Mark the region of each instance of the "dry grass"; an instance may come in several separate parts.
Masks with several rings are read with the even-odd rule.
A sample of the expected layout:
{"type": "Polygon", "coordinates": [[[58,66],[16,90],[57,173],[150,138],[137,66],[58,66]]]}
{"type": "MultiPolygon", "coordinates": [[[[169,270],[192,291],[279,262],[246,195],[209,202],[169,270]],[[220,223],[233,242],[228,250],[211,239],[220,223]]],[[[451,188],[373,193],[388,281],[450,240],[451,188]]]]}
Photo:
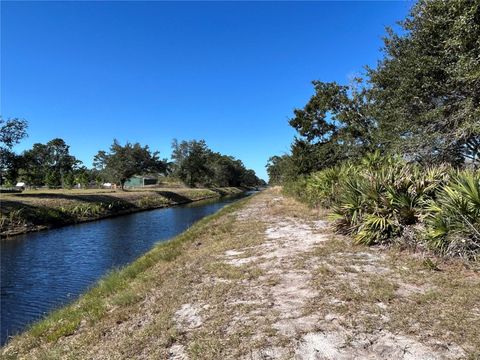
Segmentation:
{"type": "Polygon", "coordinates": [[[284,198],[276,188],[225,208],[220,213],[202,221],[172,241],[159,246],[123,270],[111,274],[74,304],[53,314],[10,342],[3,350],[2,357],[30,359],[62,358],[81,359],[129,359],[133,358],[216,359],[309,358],[320,344],[335,357],[398,358],[398,343],[408,345],[413,354],[422,354],[423,348],[440,358],[477,358],[480,354],[480,275],[471,267],[456,261],[434,260],[436,267],[428,266],[421,254],[352,245],[349,239],[335,235],[322,223],[318,223],[319,211],[308,209],[294,200],[284,198]]]}
{"type": "Polygon", "coordinates": [[[471,268],[474,264],[465,264],[460,261],[438,260],[438,269],[432,269],[425,260],[424,255],[401,252],[395,249],[383,250],[352,245],[351,240],[336,236],[327,245],[312,252],[311,256],[317,258],[319,263],[313,281],[320,294],[309,303],[307,313],[321,311],[323,316],[334,316],[355,334],[374,334],[384,330],[397,334],[405,334],[441,352],[459,345],[465,352],[465,358],[478,358],[480,354],[480,274],[471,268]]]}
{"type": "Polygon", "coordinates": [[[238,194],[244,190],[237,188],[196,189],[188,188],[146,188],[127,191],[102,189],[40,190],[28,190],[19,194],[2,194],[0,213],[0,235],[4,237],[37,230],[108,217],[138,211],[158,208],[228,195],[238,194]]]}

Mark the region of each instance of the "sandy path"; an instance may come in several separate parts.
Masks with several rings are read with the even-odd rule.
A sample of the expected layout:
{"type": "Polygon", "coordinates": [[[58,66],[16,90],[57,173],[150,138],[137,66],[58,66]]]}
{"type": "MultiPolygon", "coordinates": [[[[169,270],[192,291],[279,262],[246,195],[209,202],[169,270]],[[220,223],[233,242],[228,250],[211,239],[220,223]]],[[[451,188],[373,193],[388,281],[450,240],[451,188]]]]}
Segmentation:
{"type": "MultiPolygon", "coordinates": [[[[436,359],[459,358],[464,355],[460,348],[452,346],[441,352],[423,344],[413,338],[400,334],[393,334],[386,330],[380,329],[371,333],[358,333],[344,325],[344,320],[341,315],[308,310],[308,305],[312,299],[322,295],[318,289],[312,285],[312,277],[319,264],[335,267],[323,258],[312,257],[312,251],[325,245],[333,235],[327,221],[310,221],[271,210],[288,200],[277,193],[274,197],[263,196],[256,199],[235,215],[238,222],[260,221],[266,225],[261,244],[232,250],[226,250],[221,258],[227,264],[244,269],[250,267],[260,268],[263,272],[262,276],[242,283],[243,290],[240,297],[224,299],[235,315],[229,319],[227,331],[233,333],[241,330],[243,324],[253,323],[258,325],[257,331],[243,341],[253,343],[259,339],[263,339],[263,346],[252,350],[244,359],[406,359],[436,359]],[[249,304],[247,312],[244,308],[235,312],[235,306],[249,304]],[[263,326],[266,322],[271,328],[263,326]]],[[[382,256],[374,252],[346,253],[337,254],[358,271],[387,275],[390,270],[381,262],[382,256]]],[[[177,311],[175,319],[177,326],[185,331],[192,331],[201,325],[202,304],[185,304],[177,311]]],[[[171,348],[170,359],[188,359],[184,346],[176,345],[171,348]]],[[[345,280],[355,284],[356,274],[345,273],[345,280]]],[[[328,300],[334,304],[339,301],[333,296],[328,300]]],[[[379,307],[385,309],[386,305],[379,303],[379,307]]]]}

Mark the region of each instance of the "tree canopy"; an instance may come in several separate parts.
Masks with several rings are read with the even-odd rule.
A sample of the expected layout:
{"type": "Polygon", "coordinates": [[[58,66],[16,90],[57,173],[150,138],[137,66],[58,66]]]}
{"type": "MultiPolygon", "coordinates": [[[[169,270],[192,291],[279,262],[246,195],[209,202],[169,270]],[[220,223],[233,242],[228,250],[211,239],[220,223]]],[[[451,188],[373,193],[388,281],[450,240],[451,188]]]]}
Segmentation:
{"type": "Polygon", "coordinates": [[[223,155],[208,148],[207,143],[203,140],[194,140],[178,142],[175,138],[172,143],[173,175],[177,177],[190,186],[215,186],[219,187],[226,186],[256,186],[264,184],[255,174],[254,170],[246,169],[243,162],[231,156],[223,155]]]}
{"type": "Polygon", "coordinates": [[[113,182],[121,184],[121,188],[123,189],[126,181],[133,176],[148,173],[164,173],[166,170],[165,162],[160,159],[158,151],[152,152],[147,145],[142,147],[138,142],[133,144],[128,142],[123,146],[115,139],[112,144],[108,153],[102,150],[98,152],[94,159],[94,167],[102,173],[102,175],[113,182]]]}
{"type": "Polygon", "coordinates": [[[3,184],[5,180],[13,183],[18,175],[19,158],[12,150],[13,146],[19,143],[21,139],[25,138],[27,135],[26,131],[28,124],[26,120],[17,118],[10,118],[6,121],[0,115],[0,184],[3,184]]]}
{"type": "Polygon", "coordinates": [[[297,176],[329,167],[346,160],[356,160],[368,153],[377,150],[383,153],[396,153],[411,161],[417,161],[424,164],[447,163],[456,166],[462,166],[468,162],[474,166],[479,167],[480,141],[480,5],[478,1],[461,0],[453,2],[438,0],[420,0],[412,9],[408,17],[400,23],[401,31],[397,33],[389,27],[384,40],[384,55],[375,68],[367,68],[363,77],[355,78],[350,85],[342,85],[335,82],[313,81],[314,94],[303,108],[295,109],[289,124],[299,132],[292,144],[289,162],[284,157],[271,159],[267,165],[273,183],[279,180],[278,169],[297,176]]]}
{"type": "MultiPolygon", "coordinates": [[[[389,28],[384,43],[385,58],[380,60],[376,69],[368,69],[368,79],[371,86],[371,95],[374,100],[374,115],[378,121],[378,135],[379,141],[397,151],[426,162],[447,162],[455,164],[462,163],[466,155],[478,152],[478,142],[480,131],[480,2],[465,0],[453,1],[429,1],[421,0],[413,7],[409,16],[400,24],[404,33],[399,35],[389,28]]],[[[478,161],[478,157],[471,160],[478,161]]]]}
{"type": "Polygon", "coordinates": [[[55,138],[45,144],[35,143],[31,149],[25,151],[20,155],[18,167],[19,169],[19,176],[29,184],[37,186],[46,185],[50,187],[63,187],[72,185],[71,177],[81,163],[81,161],[77,160],[69,151],[69,147],[62,138],[55,138]],[[66,178],[68,184],[65,183],[66,178]]]}

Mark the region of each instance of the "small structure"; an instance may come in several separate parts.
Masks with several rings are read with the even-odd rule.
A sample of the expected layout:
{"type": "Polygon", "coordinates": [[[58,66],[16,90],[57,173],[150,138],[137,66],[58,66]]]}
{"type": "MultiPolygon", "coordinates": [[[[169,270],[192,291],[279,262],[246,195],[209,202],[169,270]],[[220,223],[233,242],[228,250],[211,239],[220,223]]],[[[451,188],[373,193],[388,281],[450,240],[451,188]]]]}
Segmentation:
{"type": "Polygon", "coordinates": [[[133,176],[126,181],[125,184],[126,187],[144,187],[150,185],[155,185],[159,182],[158,181],[157,177],[149,176],[133,176]]]}
{"type": "Polygon", "coordinates": [[[26,188],[26,183],[24,182],[17,182],[17,185],[16,183],[15,188],[23,190],[26,188]]]}

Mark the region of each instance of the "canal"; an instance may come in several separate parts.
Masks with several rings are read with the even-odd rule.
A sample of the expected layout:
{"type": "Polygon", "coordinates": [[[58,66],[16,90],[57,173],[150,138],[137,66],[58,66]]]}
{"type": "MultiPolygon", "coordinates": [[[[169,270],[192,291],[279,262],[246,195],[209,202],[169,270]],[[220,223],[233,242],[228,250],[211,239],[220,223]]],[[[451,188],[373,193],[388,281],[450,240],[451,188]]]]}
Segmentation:
{"type": "Polygon", "coordinates": [[[168,240],[187,229],[194,223],[204,217],[214,213],[226,205],[248,195],[247,193],[237,196],[196,202],[185,205],[136,213],[128,215],[18,236],[0,242],[1,266],[1,292],[0,303],[1,345],[5,343],[8,337],[21,331],[30,323],[39,319],[55,308],[75,299],[101,277],[111,270],[130,263],[153,247],[156,242],[168,240]]]}

